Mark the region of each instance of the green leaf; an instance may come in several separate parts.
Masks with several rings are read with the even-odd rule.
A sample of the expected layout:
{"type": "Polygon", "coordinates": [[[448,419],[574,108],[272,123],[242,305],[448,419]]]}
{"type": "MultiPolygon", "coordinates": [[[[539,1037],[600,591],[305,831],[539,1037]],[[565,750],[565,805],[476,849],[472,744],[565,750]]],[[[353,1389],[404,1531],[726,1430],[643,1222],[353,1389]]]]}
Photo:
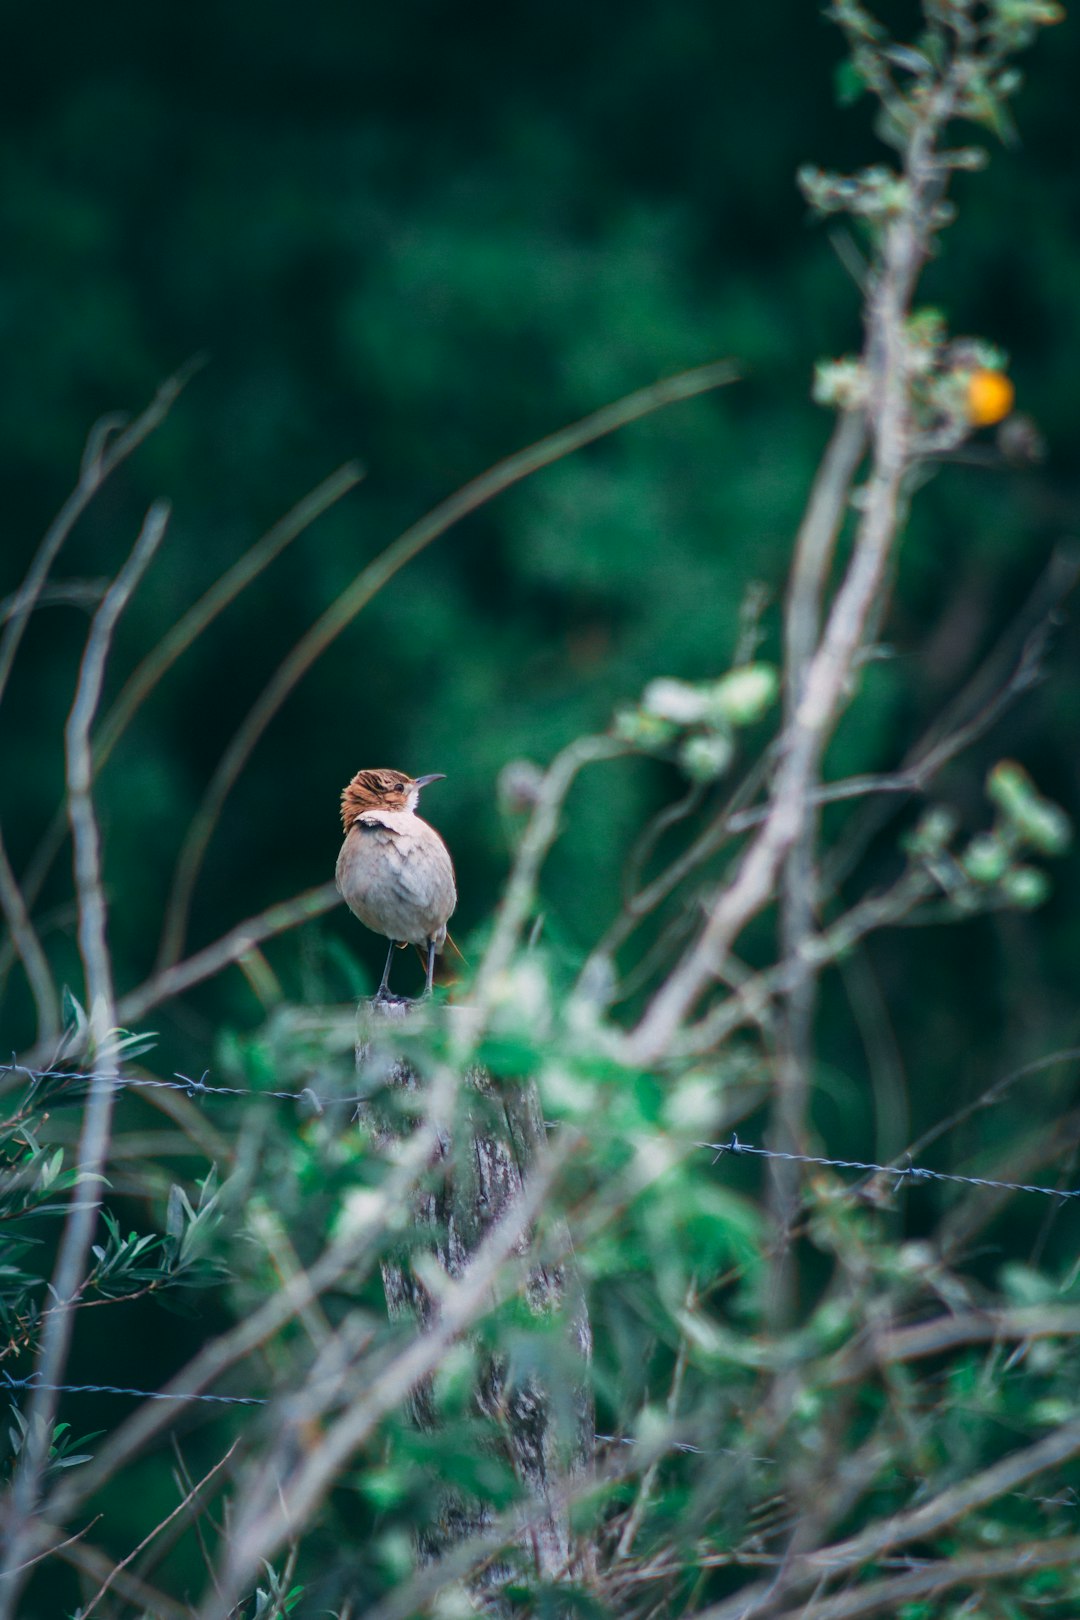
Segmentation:
{"type": "Polygon", "coordinates": [[[845,107],[852,105],[868,92],[869,86],[863,74],[852,60],[846,59],[838,65],[834,73],[834,93],[838,105],[845,107]]]}

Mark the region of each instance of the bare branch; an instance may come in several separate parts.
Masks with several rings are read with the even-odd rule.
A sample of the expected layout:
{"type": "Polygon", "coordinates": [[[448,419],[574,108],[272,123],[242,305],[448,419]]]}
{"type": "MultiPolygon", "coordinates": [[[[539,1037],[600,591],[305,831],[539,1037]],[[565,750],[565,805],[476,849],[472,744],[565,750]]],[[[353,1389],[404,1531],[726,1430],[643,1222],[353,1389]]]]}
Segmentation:
{"type": "Polygon", "coordinates": [[[672,1048],[673,1055],[696,1056],[715,1049],[727,1036],[744,1023],[761,1019],[773,998],[784,993],[793,975],[801,970],[801,961],[808,958],[818,970],[846,953],[869,933],[901,922],[936,891],[932,880],[922,871],[906,873],[888,891],[866,897],[822,931],[803,941],[798,958],[782,958],[778,963],[749,977],[726,999],[678,1036],[672,1048]]]}
{"type": "MultiPolygon", "coordinates": [[[[935,719],[907,757],[899,771],[883,777],[856,778],[831,790],[836,798],[856,796],[866,790],[861,784],[871,784],[869,791],[903,795],[921,791],[946,764],[986,733],[1017,699],[1031,691],[1044,677],[1044,662],[1053,630],[1061,621],[1062,605],[1080,580],[1080,551],[1071,545],[1057,546],[1022,608],[960,692],[935,719]]],[[[855,826],[847,829],[842,846],[832,852],[825,866],[824,879],[828,888],[835,888],[859,861],[865,849],[894,811],[892,806],[880,804],[869,809],[855,826]]]]}
{"type": "Polygon", "coordinates": [[[785,729],[768,813],[761,829],[744,854],[731,884],[720,893],[700,937],[656,994],[625,1044],[625,1058],[634,1063],[654,1063],[668,1050],[678,1029],[715,976],[742,928],[773,897],[779,867],[799,836],[813,777],[849,690],[870,615],[877,607],[896,533],[903,480],[911,462],[908,414],[905,320],[918,274],[929,248],[933,210],[940,196],[943,174],[932,144],[952,110],[957,88],[949,81],[925,99],[905,156],[905,171],[912,198],[910,207],[892,221],[885,232],[882,264],[869,295],[865,362],[871,393],[868,411],[873,453],[852,559],[831,609],[822,640],[808,666],[793,719],[785,729]]]}
{"type": "Polygon", "coordinates": [[[74,846],[76,890],[79,910],[78,936],[85,977],[92,1047],[97,1050],[107,1047],[110,1032],[116,1028],[115,998],[107,939],[106,908],[102,885],[100,839],[92,798],[93,771],[91,729],[100,699],[105,667],[115,626],[164,535],[170,512],[168,504],[160,501],[151,506],[130,557],[114,581],[92,621],[75,698],[65,731],[68,808],[74,846]]]}
{"type": "MultiPolygon", "coordinates": [[[[79,1175],[76,1197],[66,1218],[50,1289],[58,1307],[45,1324],[35,1368],[39,1380],[29,1402],[27,1436],[13,1477],[4,1541],[4,1566],[9,1569],[27,1557],[33,1537],[31,1526],[52,1439],[58,1396],[50,1386],[59,1384],[71,1337],[73,1314],[100,1205],[102,1176],[108,1149],[117,1067],[110,1046],[116,1015],[102,882],[99,832],[91,795],[92,781],[91,728],[101,694],[106,662],[115,626],[163,536],[170,512],[166,503],[152,505],[131,553],[93,617],[65,734],[66,767],[79,913],[78,936],[86,983],[90,1036],[98,1065],[85,1112],[77,1159],[79,1175]]],[[[9,1620],[23,1583],[13,1575],[0,1582],[0,1620],[9,1620]]]]}
{"type": "MultiPolygon", "coordinates": [[[[94,609],[101,600],[108,585],[108,580],[79,579],[70,579],[43,585],[37,594],[35,609],[57,606],[73,606],[85,609],[94,609]]],[[[0,624],[8,622],[23,606],[21,592],[11,594],[0,602],[0,624]]]]}
{"type": "MultiPolygon", "coordinates": [[[[107,712],[94,739],[94,774],[99,774],[138,709],[177,660],[235,598],[305,530],[363,479],[363,471],[353,463],[347,463],[312,491],[239,558],[176,623],[138,665],[107,712]]],[[[27,868],[22,887],[27,907],[33,906],[62,844],[67,830],[66,809],[61,805],[38,845],[27,868]]],[[[10,966],[12,945],[0,948],[0,986],[10,966]]]]}
{"type": "Polygon", "coordinates": [[[470,992],[470,1006],[478,1010],[479,1023],[466,1026],[475,1041],[486,1017],[500,975],[506,971],[535,901],[537,881],[542,864],[558,833],[563,803],[578,773],[590,764],[618,758],[632,751],[630,746],[605,735],[577,739],[556,756],[539,783],[530,820],[522,837],[496,917],[492,935],[470,992]]]}
{"type": "MultiPolygon", "coordinates": [[[[805,1605],[777,1614],[774,1620],[802,1620],[811,1612],[814,1620],[858,1620],[862,1616],[885,1612],[893,1616],[918,1598],[936,1597],[959,1585],[976,1585],[1010,1576],[1026,1577],[1040,1570],[1073,1566],[1080,1557],[1080,1536],[1021,1543],[1007,1548],[965,1555],[956,1553],[901,1574],[873,1581],[831,1598],[817,1598],[809,1611],[805,1605]]],[[[698,1619],[705,1620],[713,1611],[705,1610],[698,1619]]]]}
{"type": "MultiPolygon", "coordinates": [[[[860,1568],[899,1547],[940,1534],[969,1513],[992,1502],[1049,1469],[1080,1455],[1080,1422],[1061,1426],[1039,1441],[953,1486],[913,1509],[893,1514],[849,1539],[796,1557],[777,1586],[776,1598],[812,1588],[823,1578],[829,1579],[860,1568]]],[[[701,1612],[698,1620],[738,1620],[769,1588],[764,1586],[745,1588],[738,1594],[701,1612]]]]}
{"type": "Polygon", "coordinates": [[[183,1512],[202,1489],[229,1460],[241,1442],[236,1438],[224,1454],[189,1490],[173,1510],[123,1559],[109,1573],[91,1600],[81,1609],[81,1620],[87,1620],[116,1579],[149,1544],[175,1519],[183,1512]]]}
{"type": "MultiPolygon", "coordinates": [[[[42,539],[20,589],[3,603],[3,632],[0,636],[0,703],[28,622],[47,588],[48,573],[72,529],[108,476],[161,424],[195,368],[194,362],[163,384],[147,409],[109,444],[108,435],[117,431],[119,418],[106,417],[90,432],[84,452],[78,482],[42,539]]],[[[11,937],[11,944],[23,963],[35,1001],[39,1039],[53,1039],[59,1022],[55,1006],[55,994],[42,949],[28,911],[37,895],[26,888],[21,895],[5,853],[0,858],[3,874],[0,884],[0,906],[11,937]]]]}
{"type": "MultiPolygon", "coordinates": [[[[816,761],[800,787],[799,828],[783,861],[780,880],[780,947],[795,968],[777,1018],[776,1090],[770,1130],[779,1149],[794,1153],[802,1148],[808,1090],[818,969],[802,949],[814,932],[818,901],[817,845],[820,819],[814,800],[819,767],[816,761]]],[[[862,412],[841,414],[821,465],[797,539],[785,615],[785,723],[795,725],[807,670],[818,644],[827,580],[854,479],[866,447],[866,425],[862,412]]],[[[791,1161],[777,1161],[770,1178],[770,1200],[777,1237],[774,1245],[773,1282],[769,1292],[773,1325],[778,1328],[788,1324],[793,1306],[793,1278],[788,1234],[796,1214],[800,1171],[791,1161]]]]}
{"type": "Polygon", "coordinates": [[[941,1354],[958,1346],[979,1343],[998,1343],[1008,1340],[1032,1341],[1043,1338],[1074,1337],[1080,1335],[1080,1307],[1042,1305],[1034,1307],[955,1313],[905,1327],[888,1327],[882,1330],[871,1329],[867,1340],[847,1346],[836,1357],[827,1379],[831,1385],[857,1381],[876,1368],[941,1354]]]}
{"type": "Polygon", "coordinates": [[[140,986],[121,997],[118,1003],[118,1014],[125,1025],[136,1024],[151,1009],[204,981],[240,959],[255,946],[266,940],[325,913],[342,903],[335,884],[331,881],[305,891],[289,900],[278,902],[232,929],[218,940],[187,959],[153,975],[140,986]]]}
{"type": "Polygon", "coordinates": [[[22,963],[33,997],[37,1020],[37,1038],[39,1043],[54,1044],[60,1030],[59,1003],[48,962],[30,918],[25,900],[10,864],[0,831],[0,906],[8,926],[13,949],[22,963]]]}
{"type": "Polygon", "coordinates": [[[98,423],[89,435],[77,484],[42,539],[36,555],[11,608],[0,641],[0,702],[4,693],[17,650],[29,618],[38,601],[52,564],[76,523],[106,479],[164,420],[187,382],[203,362],[196,359],[163,384],[144,412],[108,443],[108,435],[115,432],[122,419],[109,417],[98,423]]]}

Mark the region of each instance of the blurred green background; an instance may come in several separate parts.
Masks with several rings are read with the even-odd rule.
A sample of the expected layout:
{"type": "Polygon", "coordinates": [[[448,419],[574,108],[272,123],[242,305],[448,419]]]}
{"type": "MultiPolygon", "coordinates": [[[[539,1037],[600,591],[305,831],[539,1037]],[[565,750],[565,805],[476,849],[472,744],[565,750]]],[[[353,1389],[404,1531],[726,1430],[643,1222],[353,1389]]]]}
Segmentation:
{"type": "MultiPolygon", "coordinates": [[[[330,876],[338,846],[337,793],[362,764],[448,775],[424,800],[458,860],[462,941],[491,913],[508,856],[493,789],[500,766],[522,754],[542,761],[657,675],[709,676],[730,662],[747,584],[770,587],[769,651],[794,527],[831,422],[808,398],[813,360],[858,345],[858,291],[793,182],[804,161],[849,168],[880,155],[865,105],[839,112],[832,89],[842,41],[809,0],[718,7],[706,0],[507,6],[417,3],[371,9],[333,0],[154,8],[118,0],[105,13],[68,4],[25,7],[7,16],[0,213],[0,325],[5,365],[0,444],[7,511],[0,594],[13,591],[74,477],[87,429],[104,411],[139,409],[161,380],[198,351],[210,359],[159,432],[116,477],[69,542],[54,576],[97,580],[116,571],[153,496],[174,500],[170,533],[117,636],[109,692],[213,579],[297,499],[348,457],[364,462],[367,481],[293,545],[170,674],[110,761],[100,786],[118,987],[126,991],[150,971],[176,850],[221,751],[287,650],[367,561],[426,509],[498,458],[656,377],[730,354],[746,380],[638,424],[533,478],[436,542],[365,610],[288,700],[227,803],[195,895],[188,946],[198,948],[250,913],[330,876]]],[[[958,186],[961,214],[923,288],[958,333],[981,332],[1010,350],[1020,406],[1040,423],[1050,454],[1035,470],[945,468],[917,498],[885,634],[896,656],[875,667],[833,753],[833,771],[892,765],[962,681],[1077,519],[1080,144],[1075,109],[1080,33],[1076,17],[1039,40],[1016,109],[1022,140],[958,186]]],[[[874,944],[875,962],[914,1087],[934,1113],[937,1086],[981,1086],[1005,1059],[1038,1055],[1075,1028],[1076,863],[1063,862],[1048,911],[874,944]]],[[[61,733],[86,626],[86,610],[64,605],[36,613],[0,721],[0,806],[10,855],[21,872],[62,793],[61,733]]],[[[580,954],[614,906],[628,837],[680,784],[673,770],[611,766],[579,787],[546,890],[553,932],[580,954]]],[[[941,784],[975,826],[988,762],[1015,753],[1047,792],[1076,809],[1080,642],[1066,627],[1047,683],[941,784]]],[[[377,976],[383,948],[341,913],[267,950],[288,994],[343,1000],[355,990],[341,947],[377,976]]],[[[163,1068],[210,1065],[216,1030],[262,1016],[251,986],[237,972],[155,1015],[163,1068]]],[[[44,938],[59,978],[79,987],[66,852],[39,904],[44,938]]],[[[866,1061],[840,1001],[826,1008],[825,1053],[852,1078],[866,1061]]],[[[19,1049],[32,1035],[29,1002],[16,972],[4,1003],[4,1046],[19,1049]]],[[[884,844],[853,878],[852,896],[889,868],[884,844]]]]}
{"type": "MultiPolygon", "coordinates": [[[[74,481],[87,431],[104,412],[135,411],[195,352],[208,358],[164,425],[109,484],[67,544],[54,578],[99,581],[118,569],[154,496],[175,503],[167,538],[117,635],[105,700],[205,588],[297,500],[350,457],[365,464],[367,480],[293,545],[170,672],[109,762],[99,784],[117,988],[124,993],[150,973],[179,844],[223,749],[286,653],[363,566],[424,511],[498,459],[656,377],[731,355],[744,380],[630,427],[521,485],[435,542],[367,607],[288,699],[227,802],[196,890],[187,947],[195,950],[264,906],[331,877],[339,842],[338,792],[361,765],[447,774],[423,801],[459,866],[461,944],[491,916],[510,855],[494,783],[508,760],[545,760],[660,674],[708,678],[729,665],[749,584],[768,587],[765,655],[776,652],[778,610],[794,531],[831,422],[808,398],[814,360],[858,346],[859,290],[794,185],[802,163],[849,168],[882,158],[866,104],[838,111],[832,87],[843,45],[814,0],[658,0],[362,7],[342,0],[90,8],[59,0],[5,14],[0,191],[0,459],[6,503],[0,598],[17,589],[43,531],[74,481]]],[[[956,186],[961,212],[923,286],[957,333],[981,333],[1010,350],[1019,406],[1040,424],[1049,454],[1036,468],[943,467],[915,500],[884,635],[894,656],[872,666],[830,756],[831,774],[894,766],[977,665],[1080,516],[1079,23],[1076,13],[1030,53],[1016,113],[1022,140],[956,186]]],[[[1077,1040],[1078,871],[1075,855],[1054,864],[1055,895],[1044,909],[872,939],[860,970],[824,984],[814,1125],[832,1154],[890,1153],[1014,1066],[1077,1040]]],[[[63,793],[62,732],[89,618],[85,607],[53,606],[34,614],[0,717],[0,819],[15,871],[24,870],[63,793]]],[[[639,760],[603,767],[578,785],[544,884],[548,936],[579,960],[616,907],[626,849],[646,817],[685,789],[674,768],[639,760]]],[[[937,784],[970,831],[988,821],[982,778],[1003,753],[1023,760],[1042,789],[1079,816],[1080,636],[1064,623],[1044,683],[937,784]]],[[[341,910],[265,952],[289,997],[345,1003],[380,973],[384,948],[341,910]]],[[[266,1009],[235,968],[145,1020],[161,1033],[155,1068],[222,1075],[222,1030],[254,1028],[266,1009]]],[[[156,1387],[151,1352],[174,1366],[207,1335],[213,1315],[166,1330],[149,1302],[126,1337],[91,1311],[74,1373],[156,1387]]],[[[1037,1074],[947,1145],[948,1162],[1020,1141],[1073,1103],[1071,1070],[1037,1074]]],[[[56,979],[81,993],[67,848],[36,909],[56,979]]],[[[34,1037],[30,1000],[16,970],[0,1005],[0,1049],[20,1050],[34,1037]]],[[[849,902],[896,874],[895,828],[886,830],[847,880],[849,902]]],[[[153,1490],[172,1507],[164,1472],[151,1460],[119,1490],[135,1521],[153,1490]]],[[[1022,1174],[1077,1177],[1061,1156],[1073,1118],[1022,1174]]],[[[120,1420],[127,1402],[69,1404],[79,1432],[120,1420]]],[[[1009,1212],[1015,1245],[1038,1231],[1044,1208],[1009,1212]]],[[[915,6],[879,7],[905,31],[915,6]]],[[[771,951],[767,923],[747,949],[771,951]]],[[[841,840],[853,811],[827,822],[841,840]]]]}

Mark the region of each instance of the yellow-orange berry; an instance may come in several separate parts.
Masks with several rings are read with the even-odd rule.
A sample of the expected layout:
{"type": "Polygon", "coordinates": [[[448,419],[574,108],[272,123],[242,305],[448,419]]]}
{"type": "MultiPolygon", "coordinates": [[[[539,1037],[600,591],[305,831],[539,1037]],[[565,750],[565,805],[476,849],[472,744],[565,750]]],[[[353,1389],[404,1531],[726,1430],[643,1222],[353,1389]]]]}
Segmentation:
{"type": "Polygon", "coordinates": [[[1009,415],[1013,408],[1015,393],[1013,382],[1001,371],[980,367],[971,373],[967,388],[967,414],[970,421],[976,428],[996,424],[1009,415]]]}

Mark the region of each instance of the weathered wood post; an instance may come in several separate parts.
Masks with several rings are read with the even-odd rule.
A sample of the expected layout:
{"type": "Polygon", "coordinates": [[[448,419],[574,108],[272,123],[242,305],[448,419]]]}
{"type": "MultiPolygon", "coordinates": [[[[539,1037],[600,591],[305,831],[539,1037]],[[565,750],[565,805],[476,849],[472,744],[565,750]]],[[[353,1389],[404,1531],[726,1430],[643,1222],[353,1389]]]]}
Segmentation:
{"type": "MultiPolygon", "coordinates": [[[[594,1448],[594,1416],[589,1371],[591,1336],[585,1300],[568,1242],[560,1247],[566,1259],[529,1267],[524,1297],[528,1310],[539,1318],[561,1313],[571,1355],[580,1370],[567,1391],[564,1362],[560,1366],[560,1390],[539,1370],[514,1378],[504,1356],[486,1356],[475,1391],[476,1409],[496,1425],[507,1457],[524,1492],[520,1545],[541,1580],[587,1579],[594,1562],[589,1550],[575,1545],[567,1502],[568,1487],[583,1483],[591,1471],[594,1448]]],[[[469,1133],[466,1146],[440,1131],[435,1160],[444,1174],[418,1191],[413,1208],[417,1227],[430,1233],[430,1253],[450,1278],[460,1277],[488,1233],[525,1193],[532,1164],[545,1146],[546,1132],[535,1081],[505,1081],[476,1065],[464,1077],[468,1103],[460,1130],[469,1133]]],[[[439,1304],[405,1258],[381,1267],[390,1318],[414,1320],[422,1330],[433,1323],[439,1304]]],[[[431,1559],[490,1526],[492,1514],[485,1504],[448,1489],[438,1530],[423,1539],[422,1556],[431,1559]]],[[[358,1071],[369,1061],[373,1039],[386,1040],[387,1027],[428,1013],[431,1004],[371,1000],[359,1004],[358,1071]]],[[[389,1086],[418,1090],[424,1082],[405,1058],[394,1060],[388,1075],[389,1086]]],[[[421,1389],[412,1403],[415,1422],[428,1428],[438,1425],[428,1389],[421,1389]]],[[[487,1568],[480,1588],[489,1599],[511,1572],[506,1566],[487,1568]]],[[[377,1140],[389,1145],[401,1127],[376,1120],[377,1140]]],[[[433,1010],[440,1017],[468,1016],[468,1008],[443,1007],[433,1010]]],[[[518,1253],[527,1260],[531,1237],[527,1234],[518,1244],[518,1253]]]]}

